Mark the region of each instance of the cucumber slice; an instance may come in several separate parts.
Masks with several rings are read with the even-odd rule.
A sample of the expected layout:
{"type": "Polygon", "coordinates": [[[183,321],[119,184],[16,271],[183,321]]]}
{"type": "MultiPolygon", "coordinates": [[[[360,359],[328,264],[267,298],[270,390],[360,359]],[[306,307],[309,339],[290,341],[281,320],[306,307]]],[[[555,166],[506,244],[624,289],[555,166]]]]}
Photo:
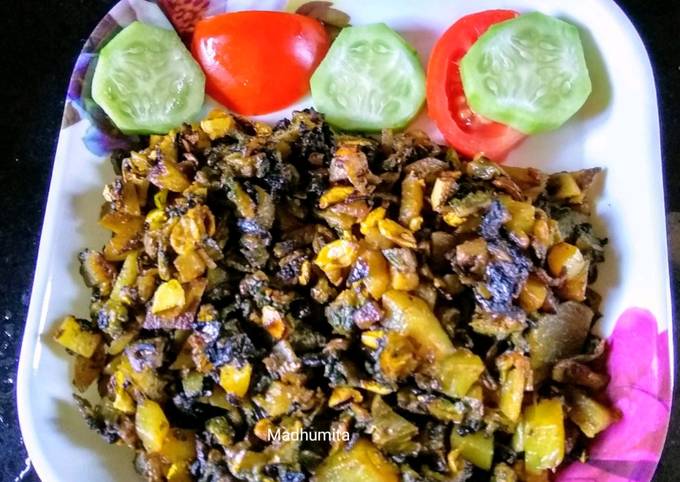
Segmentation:
{"type": "Polygon", "coordinates": [[[101,50],[92,83],[92,97],[121,131],[127,134],[139,134],[164,133],[192,119],[200,110],[204,100],[205,76],[175,32],[138,22],[134,22],[119,33],[101,50]]]}
{"type": "Polygon", "coordinates": [[[591,92],[591,83],[578,30],[575,26],[558,19],[537,12],[524,15],[493,26],[473,45],[461,61],[461,74],[465,95],[473,111],[492,120],[508,125],[524,133],[530,134],[555,129],[562,125],[582,107],[591,92]]]}
{"type": "Polygon", "coordinates": [[[326,56],[311,78],[311,91],[315,108],[324,114],[331,124],[346,130],[375,131],[385,128],[403,128],[417,114],[425,99],[425,75],[415,50],[399,35],[383,23],[344,28],[335,40],[326,56]]]}

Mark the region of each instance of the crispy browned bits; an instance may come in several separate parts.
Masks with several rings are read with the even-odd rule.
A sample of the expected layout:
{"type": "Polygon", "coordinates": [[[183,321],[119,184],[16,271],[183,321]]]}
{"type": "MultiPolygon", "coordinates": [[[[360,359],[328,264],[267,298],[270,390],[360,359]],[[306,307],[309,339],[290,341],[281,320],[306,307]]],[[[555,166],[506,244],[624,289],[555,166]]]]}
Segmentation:
{"type": "Polygon", "coordinates": [[[403,481],[460,480],[494,477],[498,480],[544,480],[568,456],[582,457],[587,442],[617,419],[602,397],[609,377],[600,371],[605,344],[590,333],[598,297],[588,288],[603,257],[604,241],[595,236],[589,223],[589,189],[600,170],[546,175],[534,169],[502,167],[482,157],[466,161],[421,133],[384,133],[378,138],[334,133],[317,113],[308,109],[272,127],[217,111],[197,125],[185,125],[165,136],[150,136],[147,149],[119,154],[121,173],[105,190],[100,224],[114,234],[101,251],[87,249],[79,256],[85,284],[93,290],[89,319],[64,318],[54,338],[76,357],[74,385],[81,393],[96,384],[100,398],[95,404],[76,398],[90,426],[112,443],[126,444],[136,451],[135,467],[149,481],[337,481],[348,480],[403,481]]]}

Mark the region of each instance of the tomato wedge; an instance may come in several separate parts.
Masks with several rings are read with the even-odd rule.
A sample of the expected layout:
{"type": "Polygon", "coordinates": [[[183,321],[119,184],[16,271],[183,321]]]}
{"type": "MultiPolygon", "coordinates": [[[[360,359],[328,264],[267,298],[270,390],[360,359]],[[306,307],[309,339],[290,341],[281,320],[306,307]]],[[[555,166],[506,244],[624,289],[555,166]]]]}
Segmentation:
{"type": "Polygon", "coordinates": [[[218,101],[235,112],[244,115],[255,115],[269,113],[283,108],[293,103],[307,93],[311,76],[329,48],[329,37],[320,22],[312,18],[292,13],[268,11],[241,11],[210,17],[197,23],[192,44],[192,51],[206,73],[207,92],[218,101]]]}
{"type": "Polygon", "coordinates": [[[463,17],[451,26],[439,39],[435,45],[428,63],[426,90],[429,116],[433,119],[448,143],[461,153],[470,157],[480,153],[496,161],[503,159],[513,147],[523,140],[526,136],[508,126],[494,122],[472,112],[465,97],[459,69],[460,60],[475,42],[491,25],[517,17],[519,13],[509,10],[488,10],[463,17]]]}

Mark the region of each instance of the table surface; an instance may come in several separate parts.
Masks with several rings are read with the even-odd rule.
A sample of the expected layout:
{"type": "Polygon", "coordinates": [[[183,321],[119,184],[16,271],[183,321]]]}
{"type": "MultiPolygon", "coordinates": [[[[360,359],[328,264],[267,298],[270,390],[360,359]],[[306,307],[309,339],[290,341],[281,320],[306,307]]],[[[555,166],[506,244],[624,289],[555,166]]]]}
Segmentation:
{"type": "MultiPolygon", "coordinates": [[[[0,290],[0,431],[0,481],[38,481],[23,446],[16,415],[15,389],[17,360],[29,299],[53,156],[55,151],[67,81],[77,54],[94,26],[115,2],[111,0],[20,0],[0,2],[2,25],[0,32],[3,110],[0,120],[0,145],[5,149],[0,157],[0,279],[7,280],[0,290]]],[[[680,45],[677,39],[680,26],[680,3],[676,0],[617,0],[637,27],[650,53],[656,77],[661,118],[667,205],[669,216],[668,228],[674,278],[680,279],[680,174],[680,45]]],[[[675,400],[667,444],[654,481],[676,481],[680,472],[680,407],[677,383],[675,400]]],[[[680,283],[675,282],[673,292],[677,295],[680,283]]]]}

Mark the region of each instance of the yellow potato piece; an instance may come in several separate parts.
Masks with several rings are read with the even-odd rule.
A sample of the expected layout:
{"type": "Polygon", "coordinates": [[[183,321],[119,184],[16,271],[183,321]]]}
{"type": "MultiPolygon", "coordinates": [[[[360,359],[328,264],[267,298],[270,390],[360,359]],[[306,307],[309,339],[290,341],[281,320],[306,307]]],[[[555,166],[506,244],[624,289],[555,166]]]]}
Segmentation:
{"type": "Polygon", "coordinates": [[[400,476],[396,467],[382,455],[382,454],[372,443],[365,439],[359,439],[350,450],[339,449],[326,458],[316,470],[315,478],[316,482],[400,482],[400,476]]]}
{"type": "Polygon", "coordinates": [[[557,399],[547,399],[527,408],[524,414],[525,432],[524,446],[525,450],[525,465],[527,470],[532,473],[539,473],[543,470],[556,468],[564,459],[565,445],[564,416],[561,400],[557,399]]]}
{"type": "Polygon", "coordinates": [[[371,228],[376,228],[380,220],[385,219],[386,213],[386,209],[382,207],[379,207],[372,210],[360,224],[360,232],[366,236],[371,228]]]}
{"type": "Polygon", "coordinates": [[[522,308],[529,313],[532,313],[540,309],[544,303],[548,293],[545,283],[536,276],[532,274],[528,278],[519,296],[519,302],[522,308]]]}
{"type": "Polygon", "coordinates": [[[196,456],[196,448],[195,433],[190,430],[174,428],[168,431],[161,448],[160,453],[162,457],[172,464],[182,464],[190,463],[196,456]]]}
{"type": "Polygon", "coordinates": [[[411,231],[392,220],[388,219],[383,219],[378,222],[378,227],[380,234],[401,247],[415,249],[417,246],[415,237],[411,231]]]}
{"type": "Polygon", "coordinates": [[[225,136],[235,127],[235,122],[232,116],[224,111],[214,110],[209,114],[207,118],[200,122],[200,127],[208,136],[212,140],[214,140],[225,136]]]}
{"type": "Polygon", "coordinates": [[[368,249],[361,254],[360,259],[366,262],[368,269],[368,273],[366,277],[363,281],[365,286],[371,297],[377,300],[389,289],[390,283],[389,265],[387,261],[379,251],[368,249]]]}
{"type": "Polygon", "coordinates": [[[223,365],[220,369],[220,384],[226,392],[242,398],[247,392],[250,384],[250,380],[252,372],[252,366],[247,362],[242,368],[234,364],[223,365]]]}
{"type": "Polygon", "coordinates": [[[153,453],[159,452],[162,448],[169,430],[169,423],[162,409],[158,403],[152,400],[148,399],[143,401],[138,405],[135,420],[135,425],[136,431],[146,450],[153,453]]]}
{"type": "Polygon", "coordinates": [[[91,358],[102,340],[101,334],[89,331],[78,322],[74,316],[66,316],[62,321],[54,337],[55,341],[70,351],[86,358],[91,358]]]}
{"type": "Polygon", "coordinates": [[[166,310],[184,306],[185,302],[185,292],[180,282],[175,279],[171,279],[171,280],[161,284],[156,290],[153,300],[152,307],[152,313],[157,314],[166,310]]]}
{"type": "Polygon", "coordinates": [[[587,262],[578,248],[571,244],[564,242],[560,242],[552,247],[548,253],[547,262],[550,273],[555,277],[564,275],[568,279],[573,278],[581,273],[587,262]]]}
{"type": "Polygon", "coordinates": [[[354,187],[348,186],[335,186],[326,191],[319,199],[319,205],[320,209],[325,209],[330,206],[344,201],[354,192],[354,187]]]}

